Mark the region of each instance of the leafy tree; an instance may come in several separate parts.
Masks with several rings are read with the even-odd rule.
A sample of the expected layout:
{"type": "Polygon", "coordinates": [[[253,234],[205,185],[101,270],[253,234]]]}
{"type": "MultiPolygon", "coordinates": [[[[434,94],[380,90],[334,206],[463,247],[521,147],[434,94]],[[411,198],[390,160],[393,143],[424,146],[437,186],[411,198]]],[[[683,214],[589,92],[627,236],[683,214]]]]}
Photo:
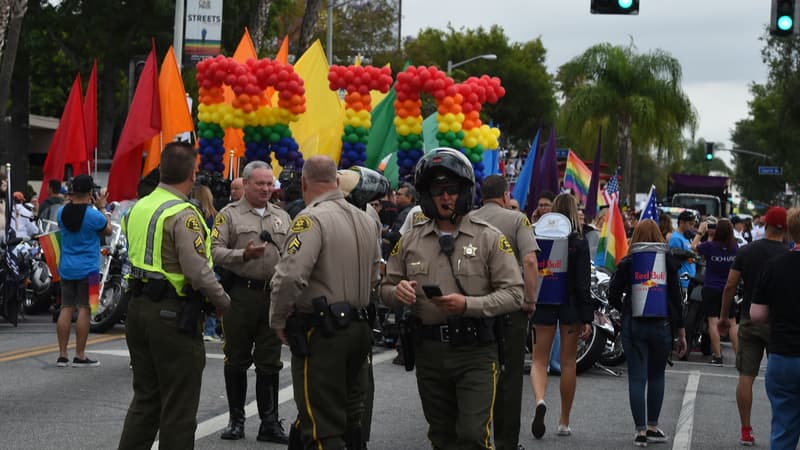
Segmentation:
{"type": "Polygon", "coordinates": [[[696,125],[696,115],[688,98],[681,88],[681,68],[679,62],[666,52],[659,50],[644,54],[637,53],[633,45],[626,47],[599,44],[588,49],[582,54],[560,67],[557,79],[565,98],[560,121],[569,137],[584,143],[592,135],[595,140],[598,127],[609,128],[615,133],[603,133],[608,141],[615,142],[617,164],[622,170],[622,193],[632,205],[637,185],[635,168],[638,161],[655,147],[658,153],[680,151],[680,135],[687,126],[693,132],[696,125]]]}
{"type": "Polygon", "coordinates": [[[734,154],[735,168],[734,181],[741,189],[744,196],[752,200],[771,203],[779,199],[779,195],[784,189],[784,183],[788,182],[793,189],[797,189],[800,176],[800,153],[796,152],[800,144],[800,36],[782,37],[774,37],[764,33],[765,46],[762,50],[762,59],[768,70],[767,81],[763,84],[752,84],[751,89],[752,99],[749,104],[748,118],[738,121],[731,137],[736,147],[751,150],[768,155],[770,159],[766,161],[761,157],[744,154],[734,154]],[[782,167],[784,176],[770,176],[758,175],[756,168],[760,165],[777,165],[782,167]]]}
{"type": "Polygon", "coordinates": [[[408,60],[416,65],[433,65],[445,69],[448,61],[459,62],[482,54],[493,54],[497,56],[496,62],[478,59],[455,69],[451,75],[459,82],[471,76],[486,74],[499,77],[506,90],[505,96],[495,105],[485,105],[482,120],[487,123],[491,122],[499,126],[512,148],[527,149],[539,127],[553,122],[556,115],[555,87],[551,76],[547,73],[545,63],[546,52],[540,38],[524,43],[511,43],[502,28],[496,25],[487,30],[483,28],[454,30],[451,25],[445,30],[425,29],[405,43],[405,50],[408,60]]]}

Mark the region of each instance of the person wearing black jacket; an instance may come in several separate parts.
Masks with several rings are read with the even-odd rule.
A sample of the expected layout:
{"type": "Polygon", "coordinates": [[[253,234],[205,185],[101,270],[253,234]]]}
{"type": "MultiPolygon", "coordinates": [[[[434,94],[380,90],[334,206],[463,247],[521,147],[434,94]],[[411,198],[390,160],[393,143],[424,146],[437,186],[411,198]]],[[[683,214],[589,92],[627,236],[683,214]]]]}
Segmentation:
{"type": "MultiPolygon", "coordinates": [[[[547,409],[544,401],[551,347],[558,322],[561,342],[560,351],[561,375],[560,381],[561,409],[557,435],[562,436],[570,436],[569,418],[576,386],[576,358],[578,337],[585,338],[590,334],[593,317],[593,308],[590,291],[591,277],[591,267],[589,247],[582,234],[577,212],[577,203],[571,194],[560,194],[554,200],[551,212],[560,213],[570,219],[572,230],[568,238],[567,277],[567,290],[566,297],[560,305],[537,305],[532,319],[534,328],[533,362],[531,370],[531,383],[537,404],[531,430],[535,438],[540,439],[545,433],[544,417],[547,409]]],[[[540,277],[542,265],[540,260],[540,277]]]]}
{"type": "MultiPolygon", "coordinates": [[[[658,420],[663,401],[666,363],[673,345],[673,337],[677,337],[677,353],[680,357],[687,351],[682,310],[682,297],[678,273],[681,262],[666,253],[666,318],[659,313],[649,317],[634,317],[632,301],[632,287],[634,278],[633,257],[629,254],[621,260],[610,281],[608,298],[611,305],[621,311],[623,316],[622,337],[628,368],[629,401],[637,432],[634,441],[635,445],[645,447],[648,442],[666,442],[667,438],[663,431],[658,428],[658,420]]],[[[651,219],[642,220],[635,228],[631,240],[631,245],[638,243],[665,243],[658,224],[651,219]]],[[[655,267],[647,282],[660,278],[655,267]]],[[[652,299],[648,296],[648,308],[652,299]]]]}

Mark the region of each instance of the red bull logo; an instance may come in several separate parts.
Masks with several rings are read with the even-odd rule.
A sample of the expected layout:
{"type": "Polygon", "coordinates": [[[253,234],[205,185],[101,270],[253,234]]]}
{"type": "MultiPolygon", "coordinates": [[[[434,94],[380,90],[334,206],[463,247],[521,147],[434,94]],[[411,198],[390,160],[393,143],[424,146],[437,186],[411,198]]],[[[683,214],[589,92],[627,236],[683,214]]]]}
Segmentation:
{"type": "Polygon", "coordinates": [[[649,271],[645,272],[635,271],[634,274],[634,281],[638,282],[639,281],[646,281],[650,280],[665,281],[666,279],[666,273],[664,272],[649,271]]]}

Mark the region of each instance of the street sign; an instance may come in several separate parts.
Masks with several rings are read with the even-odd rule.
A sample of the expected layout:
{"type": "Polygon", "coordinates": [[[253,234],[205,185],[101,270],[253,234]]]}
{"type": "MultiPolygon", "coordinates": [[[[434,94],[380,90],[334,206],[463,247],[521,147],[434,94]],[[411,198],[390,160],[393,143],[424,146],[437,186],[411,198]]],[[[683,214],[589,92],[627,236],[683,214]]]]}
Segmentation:
{"type": "Polygon", "coordinates": [[[774,166],[758,166],[758,174],[761,175],[782,175],[782,167],[774,166]]]}

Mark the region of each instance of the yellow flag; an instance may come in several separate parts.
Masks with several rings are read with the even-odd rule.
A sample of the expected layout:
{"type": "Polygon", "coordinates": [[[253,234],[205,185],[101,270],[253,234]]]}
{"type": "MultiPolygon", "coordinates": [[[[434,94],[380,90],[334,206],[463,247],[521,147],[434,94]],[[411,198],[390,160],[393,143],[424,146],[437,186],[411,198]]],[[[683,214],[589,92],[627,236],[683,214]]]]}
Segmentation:
{"type": "Polygon", "coordinates": [[[299,120],[290,124],[291,131],[302,152],[304,159],[316,155],[328,155],[338,163],[341,152],[341,137],[343,130],[344,109],[339,99],[338,93],[330,90],[328,78],[329,66],[321,43],[318,39],[298,60],[294,67],[296,71],[304,81],[306,100],[306,112],[300,116],[299,120]]]}
{"type": "Polygon", "coordinates": [[[162,63],[159,78],[159,90],[161,121],[161,136],[157,135],[152,138],[146,147],[148,153],[142,173],[145,175],[160,164],[160,155],[164,145],[175,140],[175,136],[185,132],[193,132],[194,130],[191,114],[188,107],[183,83],[173,49],[170,47],[162,63]]]}

